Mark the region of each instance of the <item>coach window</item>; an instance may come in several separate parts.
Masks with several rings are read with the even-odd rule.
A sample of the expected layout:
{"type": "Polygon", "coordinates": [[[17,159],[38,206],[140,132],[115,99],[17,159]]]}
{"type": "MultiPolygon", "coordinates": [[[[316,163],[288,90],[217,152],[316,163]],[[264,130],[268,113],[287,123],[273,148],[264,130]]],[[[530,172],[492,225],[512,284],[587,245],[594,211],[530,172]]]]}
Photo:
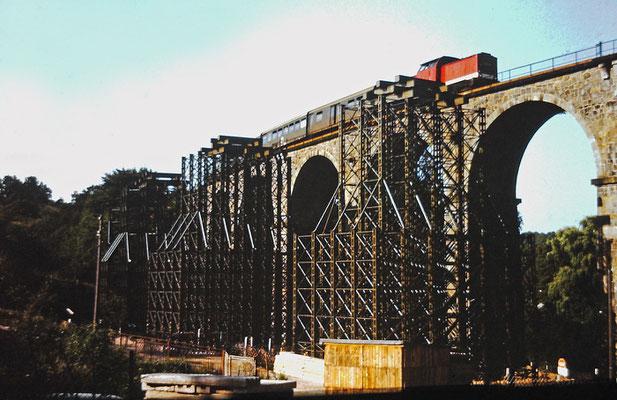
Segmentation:
{"type": "Polygon", "coordinates": [[[283,135],[286,135],[288,132],[288,127],[284,127],[283,130],[283,135]]]}
{"type": "Polygon", "coordinates": [[[321,121],[323,117],[323,113],[321,111],[316,114],[316,122],[320,122],[321,121]]]}
{"type": "Polygon", "coordinates": [[[300,128],[302,129],[306,127],[306,119],[302,119],[300,122],[300,128]]]}
{"type": "Polygon", "coordinates": [[[336,122],[336,116],[337,112],[336,111],[338,106],[336,105],[334,105],[330,107],[330,115],[331,121],[336,122]]]}
{"type": "Polygon", "coordinates": [[[294,125],[294,130],[299,130],[300,128],[300,121],[296,121],[294,125]]]}

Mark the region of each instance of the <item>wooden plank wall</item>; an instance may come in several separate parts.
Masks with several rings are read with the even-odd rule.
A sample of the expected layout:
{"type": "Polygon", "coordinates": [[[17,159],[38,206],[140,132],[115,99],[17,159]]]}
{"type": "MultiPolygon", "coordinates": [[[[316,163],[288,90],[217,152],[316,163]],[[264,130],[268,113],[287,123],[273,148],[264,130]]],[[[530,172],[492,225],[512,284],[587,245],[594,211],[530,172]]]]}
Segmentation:
{"type": "Polygon", "coordinates": [[[445,347],[406,344],[402,345],[383,344],[331,343],[325,342],[324,369],[324,385],[326,389],[401,389],[405,387],[431,385],[446,384],[448,379],[449,349],[445,347]]]}

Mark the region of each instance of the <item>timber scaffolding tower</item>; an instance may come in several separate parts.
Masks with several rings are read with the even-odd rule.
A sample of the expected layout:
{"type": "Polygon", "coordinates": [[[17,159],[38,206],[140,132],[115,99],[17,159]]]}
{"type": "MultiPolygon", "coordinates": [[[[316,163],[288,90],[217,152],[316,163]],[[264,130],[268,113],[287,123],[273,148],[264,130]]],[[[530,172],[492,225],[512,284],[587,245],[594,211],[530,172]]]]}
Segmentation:
{"type": "MultiPolygon", "coordinates": [[[[149,274],[148,322],[151,333],[194,338],[199,331],[202,342],[214,345],[233,345],[249,335],[259,347],[271,342],[307,355],[323,356],[322,339],[406,340],[410,342],[450,346],[453,352],[465,354],[479,370],[501,370],[504,363],[515,367],[520,361],[520,282],[508,269],[517,269],[515,261],[488,266],[483,255],[493,239],[483,234],[484,230],[473,226],[484,220],[483,214],[495,214],[494,220],[501,220],[496,208],[483,194],[473,201],[469,192],[471,160],[486,126],[484,110],[468,110],[460,100],[429,83],[400,75],[395,82],[380,81],[358,101],[341,107],[338,126],[339,184],[316,227],[310,235],[294,235],[288,204],[291,195],[290,156],[285,147],[273,149],[262,148],[260,139],[225,137],[212,140],[212,146],[182,161],[182,212],[158,249],[152,253],[149,274]],[[516,278],[504,283],[498,276],[507,272],[516,278]]],[[[482,177],[477,177],[473,187],[482,187],[482,177]]],[[[512,234],[498,227],[499,235],[512,234]]]]}

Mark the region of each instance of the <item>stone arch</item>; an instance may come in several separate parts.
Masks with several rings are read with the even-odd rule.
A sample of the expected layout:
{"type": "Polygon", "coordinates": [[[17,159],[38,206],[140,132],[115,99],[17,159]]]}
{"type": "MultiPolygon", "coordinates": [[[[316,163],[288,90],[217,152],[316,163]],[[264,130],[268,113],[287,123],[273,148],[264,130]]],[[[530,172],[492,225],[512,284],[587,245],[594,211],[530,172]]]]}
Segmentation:
{"type": "MultiPolygon", "coordinates": [[[[468,104],[471,109],[486,109],[488,133],[499,119],[510,110],[525,103],[534,102],[553,105],[573,116],[588,138],[594,156],[597,176],[592,182],[597,188],[597,215],[610,217],[601,219],[609,224],[603,226],[604,238],[610,240],[611,265],[613,278],[617,282],[617,73],[617,60],[611,59],[600,63],[566,69],[545,75],[514,80],[501,86],[470,98],[468,104]]],[[[509,277],[503,275],[512,259],[512,253],[500,256],[499,251],[493,251],[493,255],[483,262],[481,269],[485,279],[491,279],[490,273],[495,273],[489,267],[497,261],[503,262],[497,273],[502,273],[501,281],[509,277]]],[[[470,211],[470,241],[477,240],[484,246],[490,236],[495,234],[495,230],[487,232],[471,223],[473,211],[470,211]]],[[[509,203],[496,199],[490,200],[506,210],[506,224],[513,225],[516,206],[512,195],[509,203]]],[[[492,326],[485,325],[483,329],[494,329],[490,338],[495,338],[495,332],[501,332],[499,336],[504,337],[503,321],[491,321],[492,326]]],[[[468,161],[477,178],[477,158],[482,159],[483,146],[479,146],[479,150],[472,155],[473,160],[468,161]]],[[[484,251],[476,245],[470,252],[471,263],[478,262],[478,251],[484,251]]],[[[496,298],[496,293],[504,288],[486,290],[483,296],[496,298]]],[[[472,179],[470,179],[470,196],[474,191],[472,179]]],[[[498,366],[499,360],[484,360],[498,366]]],[[[494,341],[487,346],[495,348],[498,343],[494,341]]],[[[617,302],[613,301],[613,309],[617,312],[617,302]]],[[[479,145],[483,139],[478,137],[479,145]]],[[[511,235],[518,241],[517,235],[511,235]]]]}
{"type": "Polygon", "coordinates": [[[522,319],[523,315],[522,282],[518,206],[519,201],[516,197],[516,184],[519,168],[525,151],[530,141],[544,123],[556,115],[567,112],[573,116],[590,140],[598,174],[603,163],[599,152],[595,134],[580,107],[575,107],[573,103],[553,94],[543,94],[538,90],[531,90],[488,108],[486,132],[478,139],[478,146],[471,162],[469,185],[469,211],[470,259],[471,265],[479,265],[483,283],[474,289],[486,312],[483,330],[492,333],[483,339],[485,363],[491,370],[504,365],[521,365],[524,355],[522,319]],[[510,343],[506,350],[499,350],[504,342],[510,343]]]}
{"type": "Polygon", "coordinates": [[[562,96],[552,93],[546,93],[544,87],[531,87],[527,92],[518,95],[510,97],[509,100],[499,103],[497,107],[489,111],[486,120],[487,127],[489,127],[506,112],[524,103],[536,102],[552,104],[560,108],[564,112],[572,115],[580,126],[590,142],[595,161],[597,174],[599,176],[605,175],[607,171],[603,168],[605,164],[598,146],[597,133],[592,127],[593,124],[588,121],[581,108],[580,98],[577,102],[562,96]]]}
{"type": "MultiPolygon", "coordinates": [[[[478,149],[475,153],[471,162],[472,179],[477,179],[478,170],[484,164],[487,169],[482,177],[491,188],[499,187],[504,190],[503,195],[514,196],[518,170],[524,153],[529,143],[541,126],[554,116],[568,112],[557,102],[548,102],[535,97],[526,97],[512,103],[511,107],[493,112],[487,119],[487,129],[483,136],[479,138],[478,149]]],[[[598,169],[598,152],[594,150],[594,157],[596,161],[596,169],[598,169]]]]}
{"type": "Polygon", "coordinates": [[[319,156],[327,158],[338,171],[339,161],[339,139],[337,138],[301,149],[292,152],[290,155],[292,159],[291,176],[291,186],[293,191],[296,179],[301,169],[307,162],[307,161],[313,157],[319,156]]]}
{"type": "MultiPolygon", "coordinates": [[[[318,224],[321,220],[326,225],[328,220],[331,225],[333,222],[333,218],[329,218],[322,220],[321,218],[338,186],[338,172],[336,168],[329,158],[320,155],[316,155],[308,159],[302,166],[298,172],[292,192],[290,204],[290,212],[291,222],[294,232],[301,235],[309,234],[318,224]]],[[[332,211],[336,216],[337,208],[332,206],[332,211]]],[[[326,226],[325,229],[331,229],[333,226],[326,226]]]]}

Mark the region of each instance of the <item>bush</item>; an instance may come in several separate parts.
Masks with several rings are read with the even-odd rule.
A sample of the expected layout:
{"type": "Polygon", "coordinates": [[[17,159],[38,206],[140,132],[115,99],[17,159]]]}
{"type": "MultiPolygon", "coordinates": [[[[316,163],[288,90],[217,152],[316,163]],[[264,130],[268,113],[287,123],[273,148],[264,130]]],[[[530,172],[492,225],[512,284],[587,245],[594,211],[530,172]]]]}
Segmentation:
{"type": "Polygon", "coordinates": [[[185,360],[151,360],[141,359],[137,361],[137,364],[138,375],[153,373],[160,373],[164,372],[169,373],[201,373],[199,368],[185,360]]]}
{"type": "Polygon", "coordinates": [[[69,324],[57,324],[39,317],[26,317],[18,322],[10,331],[6,331],[0,337],[0,350],[4,356],[0,358],[0,375],[4,377],[2,392],[6,398],[41,398],[50,393],[73,392],[98,393],[124,395],[128,387],[128,360],[121,352],[114,348],[107,332],[103,330],[92,330],[92,326],[69,324]]]}

